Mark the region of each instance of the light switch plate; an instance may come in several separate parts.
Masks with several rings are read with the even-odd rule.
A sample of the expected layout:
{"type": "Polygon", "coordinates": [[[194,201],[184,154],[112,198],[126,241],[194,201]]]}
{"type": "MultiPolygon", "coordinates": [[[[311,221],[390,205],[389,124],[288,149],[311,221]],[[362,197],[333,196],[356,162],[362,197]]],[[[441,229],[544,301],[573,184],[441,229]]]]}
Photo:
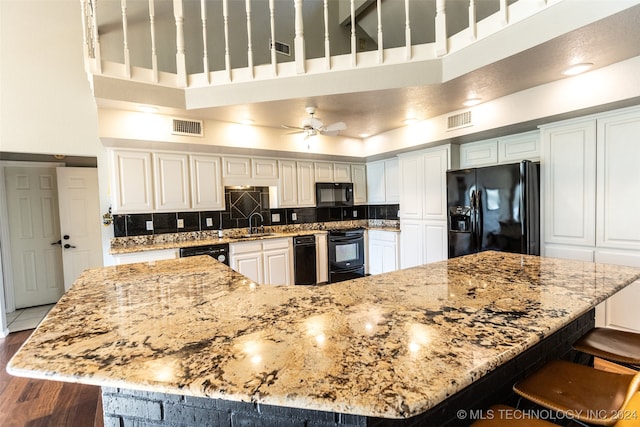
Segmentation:
{"type": "Polygon", "coordinates": [[[213,219],[211,218],[206,218],[206,226],[208,227],[212,227],[213,225],[213,219]]]}
{"type": "Polygon", "coordinates": [[[146,221],[146,230],[151,231],[154,229],[153,226],[153,222],[152,220],[150,221],[146,221]]]}
{"type": "Polygon", "coordinates": [[[177,228],[184,228],[184,219],[177,219],[177,228]]]}
{"type": "Polygon", "coordinates": [[[291,219],[292,221],[296,221],[297,219],[297,213],[293,212],[291,215],[291,219]]]}
{"type": "Polygon", "coordinates": [[[274,222],[280,222],[280,213],[273,213],[271,216],[271,221],[274,222]]]}

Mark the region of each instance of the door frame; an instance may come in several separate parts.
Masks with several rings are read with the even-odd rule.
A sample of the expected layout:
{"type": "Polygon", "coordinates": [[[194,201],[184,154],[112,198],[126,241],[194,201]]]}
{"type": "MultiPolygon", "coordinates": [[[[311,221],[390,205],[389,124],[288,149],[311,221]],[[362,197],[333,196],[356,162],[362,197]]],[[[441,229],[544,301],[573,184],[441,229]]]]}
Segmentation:
{"type": "Polygon", "coordinates": [[[0,308],[4,319],[6,314],[15,311],[15,295],[13,285],[13,277],[12,262],[10,247],[11,240],[10,239],[8,219],[8,202],[6,198],[5,167],[66,167],[65,163],[51,162],[15,161],[0,161],[0,218],[7,218],[6,222],[0,220],[0,249],[1,255],[0,272],[3,276],[4,306],[0,308]]]}

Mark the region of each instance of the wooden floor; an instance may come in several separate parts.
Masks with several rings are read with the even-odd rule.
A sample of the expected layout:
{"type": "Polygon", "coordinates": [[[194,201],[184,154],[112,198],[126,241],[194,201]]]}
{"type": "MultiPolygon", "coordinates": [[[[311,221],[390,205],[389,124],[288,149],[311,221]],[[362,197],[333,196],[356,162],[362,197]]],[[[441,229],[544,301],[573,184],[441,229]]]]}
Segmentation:
{"type": "Polygon", "coordinates": [[[10,334],[4,338],[0,338],[0,426],[5,427],[52,427],[56,426],[91,427],[99,427],[103,426],[100,396],[100,388],[95,386],[30,379],[11,376],[6,371],[6,364],[33,331],[29,330],[10,334]]]}

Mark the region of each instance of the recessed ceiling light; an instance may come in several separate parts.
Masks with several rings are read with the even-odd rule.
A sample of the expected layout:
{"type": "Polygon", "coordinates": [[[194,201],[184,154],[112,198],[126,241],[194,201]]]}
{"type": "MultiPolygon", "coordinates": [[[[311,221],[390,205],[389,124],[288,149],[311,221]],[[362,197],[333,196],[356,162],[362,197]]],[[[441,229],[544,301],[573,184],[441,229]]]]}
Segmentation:
{"type": "Polygon", "coordinates": [[[156,113],[158,112],[158,108],[152,106],[144,105],[140,105],[139,107],[138,105],[138,110],[145,113],[156,113]]]}
{"type": "Polygon", "coordinates": [[[362,138],[366,138],[370,136],[370,134],[366,133],[361,133],[358,135],[362,138]]]}
{"type": "Polygon", "coordinates": [[[573,65],[562,72],[562,74],[570,76],[577,75],[582,73],[588,70],[593,67],[594,63],[581,63],[573,65]]]}
{"type": "Polygon", "coordinates": [[[479,98],[469,98],[463,102],[463,105],[469,107],[476,105],[482,102],[483,101],[479,98]]]}
{"type": "Polygon", "coordinates": [[[250,125],[254,124],[254,121],[251,119],[243,119],[238,123],[245,125],[250,125]]]}
{"type": "Polygon", "coordinates": [[[418,119],[414,117],[409,117],[411,118],[407,118],[402,122],[406,125],[411,125],[417,123],[419,121],[418,119]]]}

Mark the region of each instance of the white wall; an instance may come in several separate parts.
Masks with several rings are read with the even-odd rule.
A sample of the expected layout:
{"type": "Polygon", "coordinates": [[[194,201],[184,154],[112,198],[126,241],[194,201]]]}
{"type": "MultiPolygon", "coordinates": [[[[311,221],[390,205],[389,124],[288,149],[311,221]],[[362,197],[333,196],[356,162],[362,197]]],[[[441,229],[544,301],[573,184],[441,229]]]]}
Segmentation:
{"type": "MultiPolygon", "coordinates": [[[[1,0],[0,5],[0,105],[0,151],[17,153],[97,156],[99,178],[101,211],[105,212],[109,207],[105,151],[98,137],[97,110],[84,69],[82,50],[82,33],[80,17],[80,2],[75,0],[1,0]]],[[[107,251],[112,227],[103,229],[103,254],[107,251]]],[[[5,324],[4,302],[0,301],[0,327],[5,324]]]]}

